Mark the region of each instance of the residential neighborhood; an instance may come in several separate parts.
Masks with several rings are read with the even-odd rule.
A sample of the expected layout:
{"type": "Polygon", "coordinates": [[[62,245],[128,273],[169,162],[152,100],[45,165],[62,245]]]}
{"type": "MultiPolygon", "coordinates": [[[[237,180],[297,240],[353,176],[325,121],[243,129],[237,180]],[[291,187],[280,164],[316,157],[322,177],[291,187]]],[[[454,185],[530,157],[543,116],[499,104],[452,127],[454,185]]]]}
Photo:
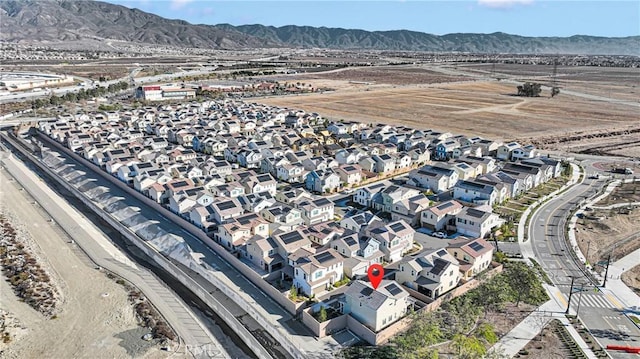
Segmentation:
{"type": "MultiPolygon", "coordinates": [[[[39,123],[38,130],[141,194],[203,231],[279,292],[282,297],[295,303],[304,301],[340,312],[342,326],[375,345],[390,326],[399,325],[410,310],[422,308],[492,267],[494,233],[508,221],[493,210],[499,205],[562,174],[559,161],[536,155],[535,148],[514,143],[501,144],[491,140],[399,126],[369,125],[346,121],[332,122],[314,114],[228,99],[219,101],[190,102],[179,105],[160,104],[129,111],[67,115],[39,123]],[[391,270],[377,290],[365,278],[370,265],[379,263],[391,270]],[[435,248],[417,240],[417,236],[443,240],[435,248]]],[[[305,317],[305,325],[315,328],[313,317],[305,317]]]]}

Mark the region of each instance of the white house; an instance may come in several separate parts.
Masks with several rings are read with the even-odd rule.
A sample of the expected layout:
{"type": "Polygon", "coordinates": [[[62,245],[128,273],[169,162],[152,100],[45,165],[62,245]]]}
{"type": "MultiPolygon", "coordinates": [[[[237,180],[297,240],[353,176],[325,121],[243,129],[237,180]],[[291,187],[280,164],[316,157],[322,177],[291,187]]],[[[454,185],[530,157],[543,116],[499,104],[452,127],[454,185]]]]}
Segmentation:
{"type": "Polygon", "coordinates": [[[496,203],[498,193],[495,186],[485,183],[474,181],[459,181],[454,187],[453,198],[456,199],[471,203],[482,204],[487,204],[491,206],[496,203]]]}
{"type": "Polygon", "coordinates": [[[422,211],[420,219],[422,227],[430,229],[434,231],[440,231],[447,228],[447,225],[451,224],[457,214],[462,210],[463,206],[458,202],[454,200],[450,200],[431,207],[422,211]]]}
{"type": "MultiPolygon", "coordinates": [[[[374,238],[380,242],[380,249],[385,255],[384,259],[388,262],[394,262],[402,259],[402,255],[412,247],[415,233],[412,227],[404,221],[400,220],[384,225],[384,223],[380,223],[380,225],[376,225],[365,228],[365,235],[374,238]]],[[[373,223],[378,224],[378,222],[373,223]]]]}
{"type": "Polygon", "coordinates": [[[387,280],[383,280],[376,290],[368,282],[357,280],[352,282],[345,293],[343,309],[343,313],[348,314],[373,331],[378,332],[384,328],[389,326],[406,316],[410,304],[409,297],[409,293],[394,281],[387,280]]]}
{"type": "Polygon", "coordinates": [[[462,275],[462,279],[467,280],[489,268],[491,263],[494,247],[482,238],[470,239],[462,237],[451,242],[447,248],[447,251],[460,262],[460,271],[462,275]]]}
{"type": "Polygon", "coordinates": [[[398,282],[427,296],[434,299],[449,291],[457,286],[461,277],[459,263],[454,257],[443,248],[429,253],[423,254],[416,258],[408,258],[399,263],[397,267],[396,278],[398,282]]]}
{"type": "Polygon", "coordinates": [[[344,274],[343,266],[344,258],[334,250],[329,248],[310,256],[297,258],[291,265],[293,268],[293,285],[297,288],[300,293],[310,296],[318,294],[342,279],[344,274]]]}
{"type": "Polygon", "coordinates": [[[483,238],[489,234],[493,228],[501,225],[502,221],[498,215],[490,212],[482,211],[474,208],[466,207],[456,215],[455,223],[457,232],[463,235],[471,237],[479,237],[483,238]]]}

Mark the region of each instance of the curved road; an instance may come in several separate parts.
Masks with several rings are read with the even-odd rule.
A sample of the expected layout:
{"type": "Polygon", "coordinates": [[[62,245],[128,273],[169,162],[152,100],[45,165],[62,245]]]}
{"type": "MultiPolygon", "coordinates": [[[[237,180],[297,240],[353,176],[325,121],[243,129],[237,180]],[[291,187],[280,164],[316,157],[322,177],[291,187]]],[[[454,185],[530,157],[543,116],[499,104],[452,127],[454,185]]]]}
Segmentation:
{"type": "MultiPolygon", "coordinates": [[[[579,183],[563,193],[544,204],[533,214],[529,223],[528,234],[529,241],[522,243],[523,254],[534,257],[546,272],[553,283],[560,290],[554,299],[563,307],[567,308],[572,276],[574,280],[574,293],[571,299],[571,314],[576,314],[580,303],[579,316],[603,348],[610,344],[634,346],[640,346],[640,331],[621,311],[624,306],[612,295],[599,289],[600,283],[593,283],[578,266],[572,257],[572,251],[568,247],[565,237],[565,229],[568,218],[574,209],[587,198],[594,197],[605,185],[607,180],[602,175],[600,179],[585,178],[583,182],[579,183]],[[580,287],[585,290],[579,293],[580,287]]],[[[634,355],[615,351],[609,351],[610,356],[617,359],[638,358],[634,355]]],[[[590,161],[584,161],[588,173],[592,167],[590,161]]]]}

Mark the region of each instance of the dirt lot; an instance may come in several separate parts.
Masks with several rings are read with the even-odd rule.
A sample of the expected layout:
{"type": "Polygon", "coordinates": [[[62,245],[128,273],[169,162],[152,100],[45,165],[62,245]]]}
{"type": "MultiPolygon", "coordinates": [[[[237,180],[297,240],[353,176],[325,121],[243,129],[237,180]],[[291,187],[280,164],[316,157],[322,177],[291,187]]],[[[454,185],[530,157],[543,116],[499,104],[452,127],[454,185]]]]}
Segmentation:
{"type": "Polygon", "coordinates": [[[102,75],[108,79],[115,79],[127,76],[134,67],[134,66],[109,65],[91,64],[77,64],[75,65],[39,65],[17,66],[6,66],[11,71],[47,72],[51,72],[61,74],[67,74],[73,76],[77,76],[89,78],[97,81],[102,75]]]}
{"type": "Polygon", "coordinates": [[[366,67],[362,68],[351,68],[312,75],[307,79],[324,79],[344,81],[369,82],[379,84],[404,85],[415,84],[426,84],[441,83],[470,80],[468,76],[456,76],[446,75],[421,68],[401,67],[366,67]]]}
{"type": "Polygon", "coordinates": [[[1,204],[11,204],[11,208],[3,207],[3,212],[19,233],[32,239],[38,261],[49,273],[62,293],[63,300],[56,319],[47,319],[17,298],[4,278],[0,281],[0,310],[4,310],[17,319],[13,330],[17,335],[0,355],[4,358],[160,358],[167,357],[169,353],[160,351],[158,347],[140,339],[147,331],[138,325],[124,288],[93,268],[88,259],[72,244],[67,243],[68,239],[58,226],[47,221],[43,213],[24,192],[19,190],[15,182],[10,182],[5,171],[0,171],[0,183],[4,184],[1,204]],[[28,223],[16,218],[29,219],[28,223]]]}
{"type": "MultiPolygon", "coordinates": [[[[587,259],[590,263],[594,264],[600,261],[605,261],[610,253],[612,253],[612,260],[618,259],[640,247],[640,241],[637,240],[637,236],[640,231],[638,224],[640,220],[640,207],[629,212],[629,214],[619,214],[618,209],[612,210],[598,210],[588,212],[589,218],[579,219],[576,228],[576,236],[579,247],[584,254],[588,253],[587,259]]],[[[603,269],[598,266],[598,270],[603,269]]]]}
{"type": "Polygon", "coordinates": [[[516,354],[517,358],[564,358],[572,357],[560,339],[557,333],[552,330],[552,324],[548,324],[542,331],[523,348],[522,354],[516,354]]]}
{"type": "Polygon", "coordinates": [[[640,265],[639,265],[626,272],[622,275],[622,279],[624,283],[632,289],[639,295],[640,295],[640,265]]]}
{"type": "Polygon", "coordinates": [[[521,98],[510,95],[516,90],[513,84],[489,81],[390,87],[383,88],[363,85],[330,93],[301,96],[275,97],[258,100],[268,104],[301,109],[312,112],[317,112],[331,119],[341,119],[365,122],[399,124],[423,129],[428,128],[470,135],[479,135],[497,139],[505,139],[562,134],[575,130],[588,128],[604,130],[637,122],[637,115],[628,106],[591,100],[570,96],[530,98],[521,98]]]}
{"type": "MultiPolygon", "coordinates": [[[[611,194],[596,204],[596,206],[608,206],[614,204],[629,203],[640,202],[640,181],[636,181],[634,182],[621,184],[614,189],[611,194]]],[[[621,167],[633,167],[629,164],[623,162],[616,166],[621,167]]],[[[637,169],[637,166],[632,168],[637,169]]],[[[637,228],[640,229],[640,226],[637,228]]]]}

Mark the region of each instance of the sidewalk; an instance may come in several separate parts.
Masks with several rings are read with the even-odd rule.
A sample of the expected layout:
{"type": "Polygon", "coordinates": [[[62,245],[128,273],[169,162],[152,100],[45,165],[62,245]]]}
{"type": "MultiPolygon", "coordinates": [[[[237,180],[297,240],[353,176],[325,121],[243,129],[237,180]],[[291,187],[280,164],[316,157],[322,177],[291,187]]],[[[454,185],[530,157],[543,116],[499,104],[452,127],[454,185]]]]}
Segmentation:
{"type": "Polygon", "coordinates": [[[613,263],[609,267],[608,278],[606,283],[606,287],[602,289],[607,295],[613,304],[617,306],[620,309],[640,310],[640,296],[626,285],[622,280],[621,276],[623,273],[640,264],[640,249],[638,249],[633,252],[613,263]]]}
{"type": "MultiPolygon", "coordinates": [[[[621,275],[626,271],[640,264],[640,249],[638,249],[615,262],[610,264],[608,273],[608,277],[605,288],[601,288],[611,302],[613,304],[620,309],[627,309],[634,308],[634,310],[640,309],[640,297],[621,280],[621,275]]],[[[570,242],[578,258],[584,263],[587,260],[577,245],[575,233],[575,228],[578,217],[577,215],[584,212],[584,208],[591,207],[596,203],[607,197],[622,181],[618,180],[610,183],[602,194],[592,199],[583,205],[570,220],[568,236],[570,242]]],[[[592,267],[586,266],[591,272],[603,284],[604,280],[603,276],[592,270],[592,267]]],[[[624,204],[625,206],[630,204],[624,204]]]]}
{"type": "Polygon", "coordinates": [[[543,202],[577,183],[581,173],[582,173],[580,167],[572,163],[572,177],[564,186],[544,197],[539,199],[528,207],[521,216],[518,224],[517,235],[521,253],[524,258],[535,258],[535,255],[533,251],[532,242],[527,233],[527,238],[525,241],[525,232],[526,222],[532,210],[543,202]]]}
{"type": "Polygon", "coordinates": [[[558,319],[567,329],[572,338],[589,359],[598,359],[566,317],[564,312],[567,303],[562,303],[564,299],[557,288],[545,285],[547,292],[551,299],[539,307],[509,332],[502,337],[490,350],[490,352],[497,351],[511,357],[513,357],[544,329],[549,322],[554,319],[558,319]]]}

